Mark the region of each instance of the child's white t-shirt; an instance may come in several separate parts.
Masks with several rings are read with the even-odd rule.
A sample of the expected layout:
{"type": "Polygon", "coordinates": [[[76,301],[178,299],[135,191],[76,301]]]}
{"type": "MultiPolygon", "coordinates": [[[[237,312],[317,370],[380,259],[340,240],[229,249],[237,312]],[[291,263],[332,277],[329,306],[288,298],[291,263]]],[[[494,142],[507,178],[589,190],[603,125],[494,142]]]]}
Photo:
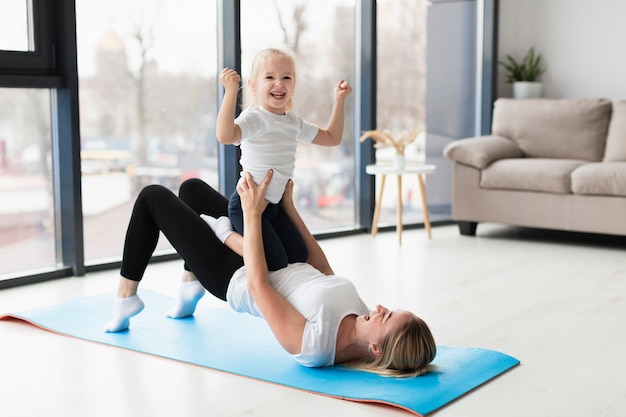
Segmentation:
{"type": "Polygon", "coordinates": [[[275,204],[279,202],[282,197],[287,181],[293,177],[295,166],[297,141],[309,145],[318,133],[319,127],[290,112],[283,115],[277,115],[261,107],[245,109],[234,121],[241,128],[242,138],[238,144],[241,148],[241,154],[240,163],[243,168],[243,172],[249,171],[257,185],[263,180],[270,169],[275,171],[266,192],[266,199],[275,204]]]}

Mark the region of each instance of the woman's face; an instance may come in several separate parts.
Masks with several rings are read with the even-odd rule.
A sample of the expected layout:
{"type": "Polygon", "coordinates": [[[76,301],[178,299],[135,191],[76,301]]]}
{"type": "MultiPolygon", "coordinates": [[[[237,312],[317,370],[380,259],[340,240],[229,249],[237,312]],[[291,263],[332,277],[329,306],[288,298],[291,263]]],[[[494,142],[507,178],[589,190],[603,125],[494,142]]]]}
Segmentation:
{"type": "Polygon", "coordinates": [[[368,343],[380,345],[384,339],[395,331],[408,321],[414,319],[414,314],[408,311],[402,310],[390,310],[379,304],[375,310],[368,314],[357,317],[357,325],[360,329],[362,334],[367,338],[368,343]]]}
{"type": "Polygon", "coordinates": [[[260,68],[258,77],[251,81],[251,89],[257,96],[259,102],[266,110],[279,115],[284,115],[292,98],[295,88],[295,76],[294,71],[289,60],[284,58],[276,57],[265,61],[260,68]]]}

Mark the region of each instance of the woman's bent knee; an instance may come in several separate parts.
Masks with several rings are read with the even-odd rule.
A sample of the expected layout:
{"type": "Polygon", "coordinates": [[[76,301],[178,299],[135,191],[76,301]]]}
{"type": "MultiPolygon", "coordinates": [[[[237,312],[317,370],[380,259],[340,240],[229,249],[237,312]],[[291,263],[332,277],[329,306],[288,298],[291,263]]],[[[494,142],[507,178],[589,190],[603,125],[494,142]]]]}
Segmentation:
{"type": "Polygon", "coordinates": [[[192,192],[198,188],[199,187],[206,187],[206,183],[202,180],[198,178],[189,178],[181,183],[179,189],[179,196],[181,196],[188,192],[192,192]]]}
{"type": "Polygon", "coordinates": [[[171,191],[165,187],[161,185],[156,184],[152,184],[144,187],[140,192],[137,198],[138,201],[141,201],[154,198],[156,196],[162,195],[165,193],[171,193],[171,191]]]}

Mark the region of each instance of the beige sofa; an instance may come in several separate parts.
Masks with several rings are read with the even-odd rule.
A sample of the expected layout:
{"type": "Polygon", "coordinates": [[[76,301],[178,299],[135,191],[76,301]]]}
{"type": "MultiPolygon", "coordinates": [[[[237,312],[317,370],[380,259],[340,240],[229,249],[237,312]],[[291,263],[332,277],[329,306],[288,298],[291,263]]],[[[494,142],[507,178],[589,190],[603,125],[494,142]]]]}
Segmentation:
{"type": "Polygon", "coordinates": [[[451,143],[444,149],[444,156],[454,162],[452,216],[458,223],[462,234],[475,235],[478,222],[499,223],[527,227],[617,235],[626,235],[626,101],[612,102],[606,99],[498,99],[494,105],[492,135],[459,140],[451,143]]]}

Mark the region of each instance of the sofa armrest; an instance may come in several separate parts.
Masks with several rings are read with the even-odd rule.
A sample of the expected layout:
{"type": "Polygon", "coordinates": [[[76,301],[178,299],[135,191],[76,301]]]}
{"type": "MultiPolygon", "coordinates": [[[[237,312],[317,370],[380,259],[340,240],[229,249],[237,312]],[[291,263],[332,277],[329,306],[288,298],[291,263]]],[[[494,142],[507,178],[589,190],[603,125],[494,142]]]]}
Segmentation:
{"type": "Polygon", "coordinates": [[[508,158],[520,158],[524,156],[522,150],[512,141],[500,136],[489,135],[458,140],[447,145],[444,150],[444,156],[450,160],[479,169],[483,169],[496,160],[508,158]]]}

